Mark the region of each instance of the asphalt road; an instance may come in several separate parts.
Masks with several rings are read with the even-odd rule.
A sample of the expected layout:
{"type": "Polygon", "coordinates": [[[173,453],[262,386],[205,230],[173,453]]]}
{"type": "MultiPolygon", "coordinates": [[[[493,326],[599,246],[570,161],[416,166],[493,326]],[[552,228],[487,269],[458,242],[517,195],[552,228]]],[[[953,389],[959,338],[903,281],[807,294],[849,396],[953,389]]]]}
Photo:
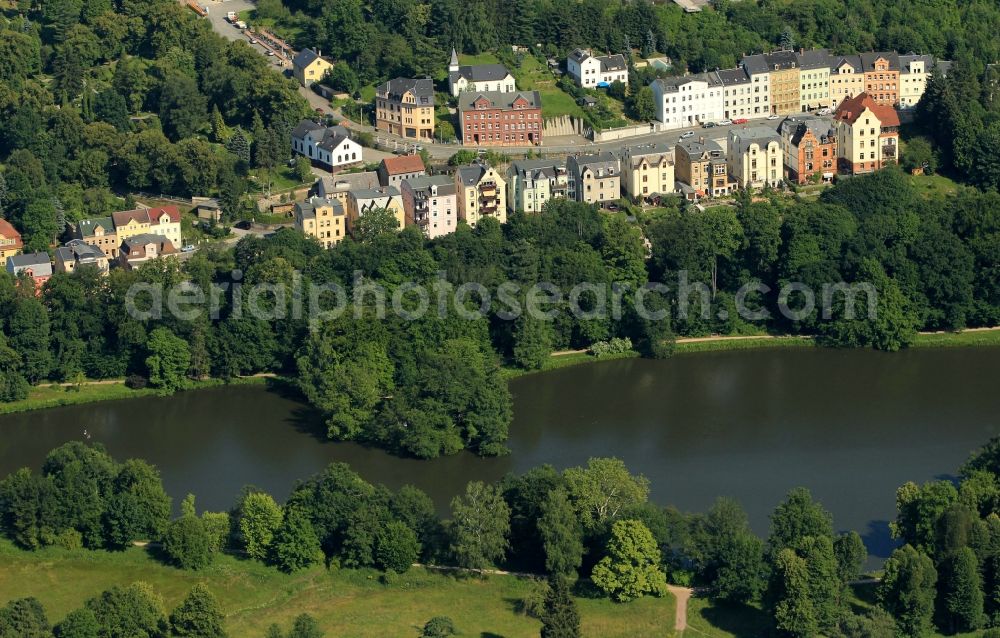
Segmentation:
{"type": "MultiPolygon", "coordinates": [[[[667,131],[600,143],[595,143],[580,136],[568,136],[544,139],[541,147],[507,147],[496,149],[515,157],[530,150],[534,152],[540,150],[547,155],[555,155],[606,151],[617,152],[628,146],[652,143],[676,144],[682,134],[692,130],[695,138],[703,137],[707,140],[720,141],[725,150],[729,131],[746,125],[728,125],[705,129],[699,127],[667,131]]],[[[313,109],[319,109],[338,118],[343,126],[356,130],[370,132],[376,135],[381,142],[391,148],[407,149],[412,147],[413,141],[375,131],[373,127],[347,120],[339,110],[331,107],[328,100],[305,87],[299,87],[299,91],[313,109]]],[[[208,19],[213,29],[227,39],[248,41],[247,36],[224,19],[228,11],[240,12],[254,8],[255,4],[249,0],[202,1],[209,9],[208,19]]],[[[434,159],[446,159],[458,151],[468,147],[456,144],[420,143],[434,159]]],[[[764,126],[776,129],[781,120],[754,119],[745,126],[764,126]]],[[[271,67],[275,72],[287,74],[288,70],[272,62],[271,67]]],[[[267,50],[257,45],[249,45],[265,56],[267,50]]],[[[371,149],[365,149],[365,160],[372,161],[369,157],[371,149]]]]}

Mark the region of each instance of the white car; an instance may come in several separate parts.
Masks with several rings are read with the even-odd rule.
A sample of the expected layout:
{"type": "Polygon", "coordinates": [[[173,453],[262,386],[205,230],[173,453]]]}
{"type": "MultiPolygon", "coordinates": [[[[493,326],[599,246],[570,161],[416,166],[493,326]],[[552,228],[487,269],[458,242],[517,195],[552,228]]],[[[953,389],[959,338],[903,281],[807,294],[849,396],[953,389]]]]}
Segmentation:
{"type": "Polygon", "coordinates": [[[780,118],[781,117],[775,114],[772,114],[767,117],[768,120],[776,120],[780,118]]]}
{"type": "Polygon", "coordinates": [[[196,248],[195,247],[194,245],[187,245],[182,248],[182,252],[185,253],[194,252],[196,248]]]}
{"type": "Polygon", "coordinates": [[[719,122],[720,127],[721,126],[728,126],[733,124],[732,120],[728,119],[725,119],[719,122]]]}
{"type": "Polygon", "coordinates": [[[680,136],[680,139],[686,139],[691,137],[695,134],[694,133],[693,131],[687,131],[680,136]]]}

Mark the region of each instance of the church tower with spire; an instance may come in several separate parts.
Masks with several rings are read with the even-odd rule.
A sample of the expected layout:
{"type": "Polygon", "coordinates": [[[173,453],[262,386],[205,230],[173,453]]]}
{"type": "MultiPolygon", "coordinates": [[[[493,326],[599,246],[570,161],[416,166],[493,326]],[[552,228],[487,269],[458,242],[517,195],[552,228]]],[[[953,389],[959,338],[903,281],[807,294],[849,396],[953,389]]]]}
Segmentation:
{"type": "Polygon", "coordinates": [[[458,57],[455,48],[453,48],[451,54],[451,58],[448,70],[449,70],[449,73],[453,73],[458,72],[460,67],[458,57]]]}

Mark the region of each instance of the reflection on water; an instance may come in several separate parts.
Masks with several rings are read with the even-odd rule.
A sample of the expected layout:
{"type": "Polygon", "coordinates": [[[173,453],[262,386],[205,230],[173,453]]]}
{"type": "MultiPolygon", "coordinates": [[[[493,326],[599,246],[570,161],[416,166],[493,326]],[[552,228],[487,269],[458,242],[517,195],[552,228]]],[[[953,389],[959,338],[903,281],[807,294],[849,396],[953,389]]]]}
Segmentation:
{"type": "Polygon", "coordinates": [[[443,510],[469,479],[494,480],[509,471],[521,471],[546,462],[560,468],[583,463],[591,456],[614,455],[651,480],[653,500],[692,511],[704,511],[718,495],[732,496],[743,502],[758,533],[766,533],[769,513],[791,487],[804,484],[834,513],[836,528],[859,530],[874,556],[885,557],[892,548],[886,523],[894,517],[894,489],[907,480],[923,481],[954,472],[970,451],[1000,431],[1000,398],[994,387],[1000,374],[1000,349],[921,350],[890,355],[872,352],[800,349],[684,355],[665,361],[624,360],[575,367],[514,380],[515,412],[509,456],[485,460],[466,453],[431,461],[398,458],[354,444],[324,442],[321,418],[293,398],[252,387],[220,388],[178,395],[90,405],[0,417],[0,474],[24,465],[38,467],[48,449],[88,433],[118,458],[143,457],[158,465],[176,503],[188,491],[197,494],[200,508],[226,509],[244,484],[253,484],[283,498],[295,483],[333,461],[346,461],[367,478],[394,488],[410,482],[428,492],[443,510]]]}

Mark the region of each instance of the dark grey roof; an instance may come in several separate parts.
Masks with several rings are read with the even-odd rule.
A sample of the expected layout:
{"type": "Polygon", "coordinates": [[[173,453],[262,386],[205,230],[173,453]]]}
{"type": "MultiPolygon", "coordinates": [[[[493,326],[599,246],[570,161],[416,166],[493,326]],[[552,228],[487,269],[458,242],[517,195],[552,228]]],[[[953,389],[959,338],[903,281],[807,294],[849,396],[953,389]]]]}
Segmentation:
{"type": "Polygon", "coordinates": [[[580,63],[584,61],[590,57],[592,57],[590,53],[582,49],[578,48],[571,52],[569,57],[578,63],[580,63]]]}
{"type": "Polygon", "coordinates": [[[575,164],[580,171],[585,168],[598,169],[617,169],[620,165],[618,158],[613,154],[607,151],[598,153],[575,156],[577,155],[568,156],[568,164],[575,164]]]}
{"type": "Polygon", "coordinates": [[[894,52],[866,52],[860,54],[864,71],[873,70],[875,61],[880,57],[886,59],[889,64],[889,70],[900,71],[900,62],[898,54],[894,52]]]}
{"type": "Polygon", "coordinates": [[[665,156],[672,161],[673,159],[673,146],[666,143],[650,143],[625,147],[623,155],[623,159],[628,159],[630,166],[635,167],[646,158],[652,157],[651,163],[658,163],[665,156]]]}
{"type": "Polygon", "coordinates": [[[340,191],[377,187],[379,183],[378,174],[374,171],[366,171],[355,173],[343,173],[331,176],[324,176],[318,181],[316,190],[319,196],[323,196],[340,191]]]}
{"type": "Polygon", "coordinates": [[[316,60],[322,57],[315,51],[309,48],[305,48],[295,55],[292,61],[295,68],[304,68],[316,60]]]}
{"type": "Polygon", "coordinates": [[[519,98],[524,98],[528,103],[529,107],[536,108],[541,108],[541,99],[538,91],[522,91],[508,92],[486,91],[465,91],[459,97],[458,107],[460,111],[473,109],[475,102],[481,98],[486,98],[494,108],[507,109],[513,108],[513,102],[519,98]]]}
{"type": "Polygon", "coordinates": [[[711,87],[723,85],[718,73],[712,72],[710,73],[704,73],[685,76],[675,76],[657,79],[652,83],[661,87],[662,92],[677,92],[679,86],[695,81],[705,82],[711,87]]]}
{"type": "Polygon", "coordinates": [[[745,69],[741,67],[734,69],[719,70],[716,73],[719,79],[724,86],[731,86],[750,83],[750,79],[745,69]]]}
{"type": "Polygon", "coordinates": [[[411,190],[415,192],[428,191],[433,187],[437,187],[437,194],[440,196],[452,195],[456,193],[453,182],[447,175],[438,175],[436,176],[421,176],[405,179],[404,183],[408,184],[411,190]]]}
{"type": "Polygon", "coordinates": [[[741,61],[741,65],[745,68],[750,75],[765,74],[770,70],[764,55],[762,54],[755,54],[744,56],[741,61]]]}
{"type": "Polygon", "coordinates": [[[690,139],[679,141],[677,146],[683,149],[689,156],[696,157],[700,157],[705,155],[714,153],[719,157],[725,157],[720,145],[713,140],[702,140],[691,138],[690,139]]]}
{"type": "Polygon", "coordinates": [[[65,261],[76,260],[83,262],[97,261],[105,258],[105,254],[99,249],[86,243],[82,240],[71,240],[64,246],[56,249],[57,254],[65,261]]]}
{"type": "Polygon", "coordinates": [[[123,240],[122,245],[128,247],[129,252],[134,247],[139,245],[154,244],[158,245],[158,250],[162,250],[167,245],[173,246],[172,242],[165,236],[151,233],[144,233],[127,238],[123,240]]]}
{"type": "Polygon", "coordinates": [[[463,77],[470,82],[489,82],[500,81],[506,78],[510,73],[508,69],[502,64],[486,64],[482,65],[468,65],[459,67],[458,71],[448,73],[451,82],[454,82],[463,77]]]}
{"type": "Polygon", "coordinates": [[[309,120],[302,120],[293,130],[291,134],[293,138],[304,138],[308,133],[325,128],[324,126],[316,122],[309,120]]]}
{"type": "Polygon", "coordinates": [[[760,146],[765,146],[772,142],[780,144],[780,137],[774,129],[761,126],[754,126],[750,127],[744,127],[737,129],[731,129],[729,133],[729,149],[735,153],[742,155],[748,150],[751,145],[756,144],[760,146]]]}
{"type": "Polygon", "coordinates": [[[600,62],[602,72],[607,72],[623,70],[627,69],[627,62],[622,54],[613,54],[615,55],[601,56],[597,58],[600,62]]]}
{"type": "Polygon", "coordinates": [[[512,164],[512,171],[516,174],[522,175],[526,178],[534,179],[547,178],[554,178],[560,169],[565,170],[564,164],[556,160],[537,159],[535,160],[525,160],[517,161],[512,164]]]}
{"type": "Polygon", "coordinates": [[[351,139],[348,132],[343,126],[335,126],[326,129],[323,138],[319,143],[319,147],[325,150],[331,151],[335,149],[346,140],[351,139]]]}
{"type": "Polygon", "coordinates": [[[864,69],[863,63],[860,55],[856,55],[837,56],[833,57],[831,63],[831,69],[838,68],[844,65],[845,63],[851,65],[855,73],[862,73],[864,69]]]}
{"type": "Polygon", "coordinates": [[[434,89],[432,80],[429,78],[395,78],[383,84],[378,87],[378,93],[384,97],[394,100],[400,100],[403,94],[407,92],[412,92],[417,99],[419,105],[434,105],[434,89]]]}
{"type": "Polygon", "coordinates": [[[899,55],[900,67],[901,72],[908,73],[911,63],[915,61],[923,61],[925,70],[929,72],[933,67],[935,63],[935,59],[932,55],[924,54],[912,54],[899,55]]]}
{"type": "Polygon", "coordinates": [[[797,115],[783,120],[779,129],[782,135],[789,137],[792,145],[798,146],[801,140],[805,135],[807,131],[811,131],[814,136],[821,141],[825,138],[833,138],[836,134],[830,122],[816,116],[810,115],[797,115]]]}
{"type": "Polygon", "coordinates": [[[26,268],[31,268],[35,277],[51,276],[52,272],[52,265],[48,253],[42,252],[34,253],[15,255],[8,258],[7,265],[7,269],[15,274],[26,268]]]}
{"type": "Polygon", "coordinates": [[[793,51],[785,50],[779,50],[764,55],[769,70],[786,70],[798,67],[798,60],[796,55],[793,51]]]}
{"type": "Polygon", "coordinates": [[[934,69],[943,76],[947,76],[952,66],[952,61],[942,60],[938,60],[935,65],[934,69]]]}
{"type": "Polygon", "coordinates": [[[800,68],[808,70],[822,68],[831,68],[831,57],[827,49],[813,49],[801,52],[797,57],[800,68]]]}
{"type": "Polygon", "coordinates": [[[352,190],[350,194],[358,200],[362,200],[375,199],[385,197],[399,197],[400,193],[399,189],[391,185],[389,186],[363,189],[352,190]]]}
{"type": "Polygon", "coordinates": [[[479,183],[482,177],[487,171],[489,167],[479,164],[473,164],[467,166],[459,167],[457,173],[460,181],[467,186],[473,186],[479,183]]]}
{"type": "Polygon", "coordinates": [[[334,208],[334,215],[343,215],[344,211],[343,207],[339,200],[331,198],[312,197],[302,202],[295,203],[296,212],[304,218],[316,218],[315,208],[322,206],[328,206],[334,208]]]}

